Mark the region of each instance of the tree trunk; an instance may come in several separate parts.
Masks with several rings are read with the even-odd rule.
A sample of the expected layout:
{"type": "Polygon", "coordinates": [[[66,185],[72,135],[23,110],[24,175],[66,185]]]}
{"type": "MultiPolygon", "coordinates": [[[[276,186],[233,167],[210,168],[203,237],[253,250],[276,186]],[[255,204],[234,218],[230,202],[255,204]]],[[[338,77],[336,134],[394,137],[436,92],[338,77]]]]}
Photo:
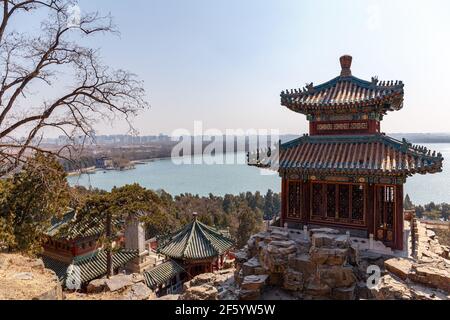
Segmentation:
{"type": "Polygon", "coordinates": [[[111,238],[112,230],[111,214],[107,212],[106,221],[106,230],[107,246],[106,250],[107,260],[107,278],[109,279],[113,274],[112,252],[112,246],[111,242],[112,240],[111,238]]]}

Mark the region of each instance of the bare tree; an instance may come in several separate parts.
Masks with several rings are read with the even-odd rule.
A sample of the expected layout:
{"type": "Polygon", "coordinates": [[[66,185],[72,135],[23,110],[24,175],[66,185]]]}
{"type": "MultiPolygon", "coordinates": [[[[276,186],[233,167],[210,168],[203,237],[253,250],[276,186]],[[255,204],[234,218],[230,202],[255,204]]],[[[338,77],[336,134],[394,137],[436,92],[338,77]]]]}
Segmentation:
{"type": "Polygon", "coordinates": [[[110,16],[102,16],[97,12],[83,13],[79,16],[73,16],[73,10],[78,2],[74,0],[1,0],[0,14],[2,18],[0,26],[0,177],[6,175],[20,166],[29,154],[38,151],[55,154],[61,157],[70,157],[79,137],[92,138],[94,121],[111,121],[117,118],[125,119],[132,130],[130,119],[140,110],[148,107],[142,82],[138,80],[134,74],[123,70],[114,70],[102,64],[97,50],[81,44],[87,39],[97,34],[117,32],[110,16]],[[40,142],[48,129],[57,130],[66,138],[67,143],[57,150],[42,150],[40,142]],[[15,21],[19,18],[35,15],[41,16],[46,13],[47,17],[42,20],[40,28],[35,34],[20,29],[15,21]],[[59,92],[55,98],[43,92],[59,92]]]}

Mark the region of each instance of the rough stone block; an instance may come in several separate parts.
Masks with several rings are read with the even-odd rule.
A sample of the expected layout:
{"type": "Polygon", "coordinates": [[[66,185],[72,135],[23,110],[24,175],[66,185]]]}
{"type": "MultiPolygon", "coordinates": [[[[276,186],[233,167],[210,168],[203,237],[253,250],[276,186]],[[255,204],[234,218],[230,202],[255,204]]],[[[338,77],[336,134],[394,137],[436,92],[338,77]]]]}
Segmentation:
{"type": "Polygon", "coordinates": [[[333,246],[336,236],[331,234],[323,233],[314,233],[312,236],[312,243],[313,247],[318,247],[316,248],[325,247],[329,247],[333,246]]]}
{"type": "Polygon", "coordinates": [[[412,271],[412,267],[413,263],[409,260],[401,258],[391,258],[393,259],[386,260],[384,263],[386,269],[397,276],[403,280],[407,279],[409,275],[412,271]]]}
{"type": "Polygon", "coordinates": [[[238,250],[240,251],[235,252],[235,261],[238,263],[243,263],[247,261],[248,257],[248,251],[245,249],[238,250]]]}
{"type": "Polygon", "coordinates": [[[287,269],[285,276],[284,274],[284,279],[283,288],[290,291],[299,291],[303,290],[303,274],[300,272],[296,271],[292,269],[287,269]]]}
{"type": "Polygon", "coordinates": [[[356,283],[356,278],[353,272],[352,267],[348,266],[349,267],[331,266],[323,267],[319,268],[320,281],[327,284],[330,288],[343,287],[347,287],[351,286],[356,283]]]}
{"type": "Polygon", "coordinates": [[[314,280],[309,282],[306,286],[305,291],[306,294],[311,296],[314,297],[319,297],[324,298],[328,297],[331,293],[331,289],[327,284],[318,282],[319,281],[314,280]]]}
{"type": "Polygon", "coordinates": [[[373,295],[375,299],[380,300],[408,300],[412,298],[411,292],[407,285],[404,283],[395,279],[389,275],[384,275],[380,280],[378,286],[370,289],[371,294],[373,295]]]}
{"type": "Polygon", "coordinates": [[[311,258],[309,254],[301,254],[303,255],[290,257],[289,262],[289,267],[297,271],[309,276],[315,273],[317,268],[315,264],[311,261],[311,258]]]}
{"type": "Polygon", "coordinates": [[[90,282],[87,287],[87,293],[100,293],[105,291],[106,281],[106,279],[95,279],[90,282]]]}
{"type": "Polygon", "coordinates": [[[269,276],[268,281],[268,285],[273,286],[282,286],[283,284],[284,279],[284,275],[281,273],[271,273],[269,276]]]}
{"type": "Polygon", "coordinates": [[[243,264],[242,267],[243,275],[246,276],[250,275],[255,274],[255,269],[261,267],[261,265],[258,259],[259,258],[254,257],[243,264]]]}
{"type": "Polygon", "coordinates": [[[269,276],[267,275],[253,275],[249,276],[245,276],[243,281],[241,285],[242,290],[262,290],[266,284],[267,280],[269,276]]]}
{"type": "Polygon", "coordinates": [[[144,283],[140,282],[141,283],[135,283],[131,288],[129,292],[124,296],[124,300],[148,300],[152,298],[156,298],[156,296],[153,291],[148,288],[144,283]]]}
{"type": "Polygon", "coordinates": [[[204,284],[200,286],[194,286],[185,291],[180,297],[180,300],[218,300],[218,292],[217,288],[216,288],[211,285],[207,284],[204,284]]]}
{"type": "Polygon", "coordinates": [[[271,229],[270,238],[273,240],[287,240],[289,237],[289,232],[285,230],[281,229],[273,229],[272,231],[271,229]]]}
{"type": "Polygon", "coordinates": [[[450,273],[448,269],[440,269],[435,267],[429,266],[417,266],[414,273],[410,274],[410,279],[416,282],[420,283],[439,289],[446,291],[448,293],[450,293],[450,273]]]}
{"type": "Polygon", "coordinates": [[[336,300],[354,300],[355,298],[355,285],[349,287],[335,288],[332,291],[332,298],[336,300]]]}
{"type": "Polygon", "coordinates": [[[330,248],[320,248],[312,247],[310,253],[312,261],[318,265],[328,264],[329,265],[343,265],[346,263],[348,254],[348,249],[330,248]]]}
{"type": "Polygon", "coordinates": [[[114,292],[131,286],[134,284],[133,277],[130,275],[116,275],[116,276],[109,278],[111,279],[106,279],[105,284],[106,291],[109,291],[114,292]]]}

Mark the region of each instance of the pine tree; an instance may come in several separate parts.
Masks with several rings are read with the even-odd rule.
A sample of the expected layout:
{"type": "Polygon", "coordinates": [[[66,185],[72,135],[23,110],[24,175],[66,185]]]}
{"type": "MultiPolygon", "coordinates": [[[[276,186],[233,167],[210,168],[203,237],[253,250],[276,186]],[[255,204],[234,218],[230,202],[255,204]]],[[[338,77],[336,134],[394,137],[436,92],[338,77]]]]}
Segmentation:
{"type": "Polygon", "coordinates": [[[404,209],[405,209],[409,210],[414,209],[414,205],[410,199],[409,195],[407,194],[404,201],[404,209]]]}
{"type": "Polygon", "coordinates": [[[50,226],[53,218],[60,217],[67,212],[70,198],[69,187],[66,180],[66,175],[62,167],[53,156],[37,152],[34,157],[28,159],[22,170],[2,182],[0,187],[1,191],[0,202],[0,234],[0,246],[6,246],[9,251],[19,251],[31,253],[38,253],[41,249],[42,240],[45,232],[50,226]]]}
{"type": "Polygon", "coordinates": [[[274,214],[274,202],[273,191],[269,189],[266,194],[264,200],[264,219],[271,220],[274,214]]]}

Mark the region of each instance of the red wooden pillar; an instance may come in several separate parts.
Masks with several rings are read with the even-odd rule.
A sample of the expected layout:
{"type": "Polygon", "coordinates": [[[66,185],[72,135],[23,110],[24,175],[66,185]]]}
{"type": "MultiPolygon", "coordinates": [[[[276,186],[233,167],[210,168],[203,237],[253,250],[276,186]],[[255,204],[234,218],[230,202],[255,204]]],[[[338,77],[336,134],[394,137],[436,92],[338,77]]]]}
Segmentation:
{"type": "Polygon", "coordinates": [[[376,214],[378,214],[375,210],[375,194],[376,190],[375,185],[371,184],[370,183],[367,187],[367,196],[366,209],[367,217],[366,215],[366,220],[368,231],[368,236],[370,236],[370,234],[376,235],[375,224],[375,218],[376,214]]]}
{"type": "Polygon", "coordinates": [[[306,225],[309,221],[310,213],[311,211],[310,206],[311,200],[311,196],[310,192],[311,188],[311,184],[308,182],[304,182],[302,185],[303,191],[302,193],[303,197],[302,202],[303,200],[302,213],[302,220],[306,225]]]}
{"type": "Polygon", "coordinates": [[[282,179],[282,184],[281,191],[282,189],[281,196],[281,210],[280,227],[284,227],[284,223],[286,222],[287,212],[287,191],[288,193],[287,186],[287,179],[283,178],[282,179]]]}
{"type": "Polygon", "coordinates": [[[403,250],[404,242],[403,244],[404,228],[404,223],[403,200],[403,185],[397,185],[396,190],[396,203],[395,230],[395,248],[399,250],[403,250]]]}
{"type": "Polygon", "coordinates": [[[309,129],[310,135],[315,135],[317,134],[316,127],[315,123],[313,121],[309,121],[309,129]]]}
{"type": "Polygon", "coordinates": [[[72,256],[75,256],[73,257],[77,256],[77,252],[76,243],[73,241],[71,241],[71,250],[72,256]]]}

